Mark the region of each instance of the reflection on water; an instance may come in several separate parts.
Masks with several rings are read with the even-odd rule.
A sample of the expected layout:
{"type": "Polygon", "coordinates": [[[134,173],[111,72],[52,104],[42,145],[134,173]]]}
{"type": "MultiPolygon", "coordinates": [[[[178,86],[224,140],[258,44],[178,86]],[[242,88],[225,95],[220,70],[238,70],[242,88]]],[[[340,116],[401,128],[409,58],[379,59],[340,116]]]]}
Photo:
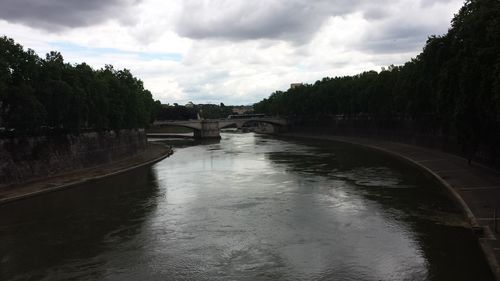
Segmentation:
{"type": "Polygon", "coordinates": [[[0,253],[1,259],[0,276],[16,276],[18,280],[75,280],[85,278],[101,279],[106,273],[107,268],[111,261],[108,251],[123,251],[127,244],[140,232],[144,222],[150,213],[155,209],[159,192],[154,173],[149,169],[138,169],[133,172],[83,185],[69,190],[36,197],[0,207],[0,253]]]}
{"type": "Polygon", "coordinates": [[[72,189],[0,207],[0,275],[9,280],[41,279],[48,280],[491,280],[486,264],[469,230],[465,228],[462,218],[439,187],[412,167],[379,153],[348,145],[321,141],[293,141],[253,135],[224,133],[220,142],[192,146],[177,141],[174,155],[154,166],[72,189]]]}

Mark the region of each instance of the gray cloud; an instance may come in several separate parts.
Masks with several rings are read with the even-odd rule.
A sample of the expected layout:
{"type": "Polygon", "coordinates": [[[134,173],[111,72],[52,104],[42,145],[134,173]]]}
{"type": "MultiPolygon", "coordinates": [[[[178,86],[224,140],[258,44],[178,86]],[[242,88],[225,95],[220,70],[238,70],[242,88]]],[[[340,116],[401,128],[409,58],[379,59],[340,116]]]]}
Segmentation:
{"type": "Polygon", "coordinates": [[[365,19],[370,20],[375,20],[382,19],[386,17],[390,14],[387,8],[388,7],[374,6],[376,7],[372,7],[364,11],[363,15],[365,19]]]}
{"type": "Polygon", "coordinates": [[[0,0],[0,18],[10,22],[22,24],[51,31],[58,31],[66,28],[70,28],[96,25],[110,18],[118,18],[127,21],[127,15],[126,11],[134,4],[138,2],[137,0],[40,0],[0,0]]]}
{"type": "Polygon", "coordinates": [[[186,93],[196,93],[203,92],[203,88],[207,83],[214,84],[219,84],[223,82],[228,80],[230,76],[227,70],[220,70],[212,69],[211,71],[195,75],[191,75],[187,80],[180,81],[183,89],[186,93]]]}
{"type": "Polygon", "coordinates": [[[362,50],[374,53],[394,53],[414,51],[422,47],[428,37],[436,32],[436,27],[425,25],[419,25],[416,23],[407,23],[395,24],[391,22],[388,24],[374,28],[373,32],[367,33],[358,48],[362,50]]]}
{"type": "Polygon", "coordinates": [[[211,38],[235,40],[262,39],[282,39],[302,43],[311,38],[327,19],[332,16],[342,16],[374,6],[384,5],[388,0],[374,2],[363,0],[318,0],[314,1],[304,0],[258,0],[250,1],[216,0],[201,1],[197,0],[184,0],[183,5],[183,10],[176,27],[178,33],[183,36],[195,39],[207,39],[211,38]]]}
{"type": "Polygon", "coordinates": [[[437,5],[435,4],[449,3],[455,0],[421,0],[421,6],[423,7],[427,7],[437,5]]]}

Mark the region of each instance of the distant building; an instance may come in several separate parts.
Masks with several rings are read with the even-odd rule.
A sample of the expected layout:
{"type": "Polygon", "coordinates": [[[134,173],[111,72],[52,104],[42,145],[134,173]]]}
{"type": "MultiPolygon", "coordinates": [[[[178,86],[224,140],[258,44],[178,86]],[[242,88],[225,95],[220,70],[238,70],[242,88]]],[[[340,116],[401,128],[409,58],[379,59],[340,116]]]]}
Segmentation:
{"type": "Polygon", "coordinates": [[[290,89],[293,89],[303,86],[303,83],[294,83],[290,84],[290,89]]]}
{"type": "Polygon", "coordinates": [[[232,112],[235,114],[244,114],[249,112],[253,112],[253,106],[233,106],[232,108],[232,112]]]}

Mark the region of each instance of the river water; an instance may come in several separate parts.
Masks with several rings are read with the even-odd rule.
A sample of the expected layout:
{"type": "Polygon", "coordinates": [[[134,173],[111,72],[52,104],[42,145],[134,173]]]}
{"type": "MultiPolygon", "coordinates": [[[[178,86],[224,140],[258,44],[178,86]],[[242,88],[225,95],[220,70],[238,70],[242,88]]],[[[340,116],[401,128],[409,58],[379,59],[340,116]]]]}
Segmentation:
{"type": "Polygon", "coordinates": [[[492,280],[487,265],[471,232],[466,228],[461,215],[441,187],[410,165],[383,154],[355,146],[327,141],[280,139],[252,134],[223,133],[220,143],[194,145],[185,141],[176,143],[174,155],[152,166],[59,192],[20,201],[0,207],[0,280],[455,280],[492,280]]]}

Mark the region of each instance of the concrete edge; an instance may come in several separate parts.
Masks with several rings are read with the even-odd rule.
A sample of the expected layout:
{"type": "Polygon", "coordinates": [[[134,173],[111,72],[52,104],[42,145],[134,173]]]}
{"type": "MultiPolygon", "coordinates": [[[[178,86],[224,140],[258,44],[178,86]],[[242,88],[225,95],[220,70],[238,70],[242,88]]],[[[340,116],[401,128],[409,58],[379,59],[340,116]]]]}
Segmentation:
{"type": "Polygon", "coordinates": [[[490,244],[488,244],[487,239],[481,238],[477,240],[479,240],[479,244],[482,250],[489,265],[495,280],[499,281],[500,279],[500,267],[494,253],[493,249],[492,249],[490,244]]]}
{"type": "MultiPolygon", "coordinates": [[[[117,171],[112,172],[101,175],[84,178],[76,181],[39,190],[12,197],[0,199],[0,206],[20,200],[44,194],[64,190],[70,188],[76,185],[85,183],[109,177],[117,175],[142,167],[154,164],[172,155],[174,151],[170,148],[167,153],[148,161],[135,165],[124,168],[117,171]]],[[[148,143],[148,145],[165,145],[159,144],[154,144],[148,143]]]]}
{"type": "Polygon", "coordinates": [[[479,225],[475,217],[469,207],[455,189],[446,181],[433,171],[424,165],[410,158],[395,152],[382,148],[375,146],[358,143],[353,142],[343,141],[349,143],[363,146],[389,154],[396,157],[400,158],[421,169],[425,172],[429,174],[450,192],[452,197],[456,202],[460,206],[461,210],[466,217],[469,223],[473,227],[477,227],[479,225]]]}
{"type": "MultiPolygon", "coordinates": [[[[460,207],[463,213],[469,221],[470,225],[473,227],[479,227],[476,217],[473,214],[469,207],[458,193],[451,185],[430,169],[422,164],[410,158],[393,151],[388,150],[377,146],[365,144],[342,138],[343,137],[328,136],[324,137],[318,136],[307,136],[288,134],[287,136],[310,139],[330,140],[362,146],[367,148],[386,153],[404,160],[428,173],[450,192],[451,196],[460,207]]],[[[493,250],[485,238],[478,238],[479,245],[483,252],[485,258],[496,281],[500,281],[500,266],[496,258],[493,250]]]]}

